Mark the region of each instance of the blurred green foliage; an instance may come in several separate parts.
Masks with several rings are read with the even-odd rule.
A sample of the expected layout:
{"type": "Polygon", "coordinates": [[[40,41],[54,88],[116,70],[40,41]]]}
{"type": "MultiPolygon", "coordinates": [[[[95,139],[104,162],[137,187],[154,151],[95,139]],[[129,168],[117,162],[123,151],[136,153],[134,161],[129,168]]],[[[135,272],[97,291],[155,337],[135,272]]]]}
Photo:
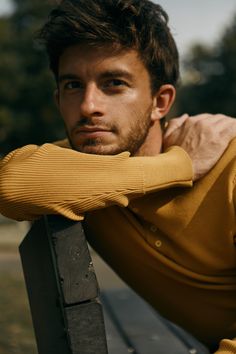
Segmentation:
{"type": "MultiPolygon", "coordinates": [[[[0,19],[0,46],[1,50],[0,63],[0,154],[4,154],[13,149],[29,143],[39,144],[59,139],[64,137],[64,132],[62,120],[59,116],[53,101],[53,93],[55,85],[52,75],[49,71],[47,59],[43,48],[34,41],[35,33],[45,21],[50,10],[58,0],[14,0],[15,7],[12,15],[0,19]]],[[[184,113],[195,114],[205,111],[215,113],[221,112],[236,117],[236,107],[235,103],[236,93],[236,16],[217,43],[213,46],[194,45],[184,62],[184,69],[183,82],[177,96],[177,102],[171,113],[176,115],[184,113]]]]}
{"type": "Polygon", "coordinates": [[[34,39],[36,32],[45,21],[54,3],[44,0],[14,0],[15,5],[13,14],[10,17],[0,18],[0,45],[1,49],[0,64],[0,154],[4,154],[13,149],[29,143],[34,143],[38,144],[48,141],[52,141],[64,136],[62,120],[61,120],[53,102],[53,93],[55,86],[53,78],[48,69],[48,63],[44,50],[34,39]]]}
{"type": "Polygon", "coordinates": [[[204,46],[200,44],[193,46],[184,62],[184,68],[183,83],[181,88],[177,97],[177,113],[180,114],[186,112],[190,114],[196,114],[200,112],[223,113],[236,117],[236,59],[236,14],[231,23],[229,23],[222,36],[213,46],[204,46]]]}

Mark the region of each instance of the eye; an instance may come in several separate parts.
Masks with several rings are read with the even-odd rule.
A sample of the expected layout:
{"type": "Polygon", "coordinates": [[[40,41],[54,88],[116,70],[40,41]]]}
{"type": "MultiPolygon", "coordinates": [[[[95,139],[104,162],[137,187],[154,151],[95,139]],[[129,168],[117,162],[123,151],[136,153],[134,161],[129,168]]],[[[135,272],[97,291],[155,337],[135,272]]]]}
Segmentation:
{"type": "Polygon", "coordinates": [[[119,87],[121,88],[125,86],[127,86],[127,84],[124,80],[118,79],[113,79],[108,81],[103,85],[107,88],[119,88],[119,87]]]}
{"type": "Polygon", "coordinates": [[[72,81],[65,83],[64,88],[64,89],[68,89],[70,90],[74,89],[78,89],[82,88],[82,86],[81,82],[77,81],[72,81]]]}
{"type": "Polygon", "coordinates": [[[113,80],[112,81],[112,85],[115,86],[122,86],[126,84],[123,80],[115,79],[113,80]]]}

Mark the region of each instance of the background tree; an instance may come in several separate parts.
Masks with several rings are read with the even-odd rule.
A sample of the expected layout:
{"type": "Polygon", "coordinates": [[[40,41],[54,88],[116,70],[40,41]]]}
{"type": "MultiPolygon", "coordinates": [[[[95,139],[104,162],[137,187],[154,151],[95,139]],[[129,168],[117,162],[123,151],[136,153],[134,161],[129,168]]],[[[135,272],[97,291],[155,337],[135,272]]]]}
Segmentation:
{"type": "Polygon", "coordinates": [[[183,84],[178,96],[176,110],[178,114],[185,112],[192,114],[196,114],[200,112],[223,113],[236,117],[236,59],[236,15],[226,29],[219,41],[214,46],[210,47],[204,46],[200,44],[194,46],[187,57],[184,62],[184,67],[183,84]]]}
{"type": "MultiPolygon", "coordinates": [[[[41,144],[46,141],[52,141],[64,137],[63,125],[53,101],[52,93],[55,87],[54,80],[48,69],[48,63],[44,50],[34,40],[35,33],[45,21],[50,10],[58,0],[14,0],[14,11],[10,16],[0,18],[0,45],[1,49],[0,64],[0,154],[4,154],[13,149],[29,143],[41,144]]],[[[205,111],[214,113],[223,112],[236,118],[236,107],[235,103],[236,93],[236,15],[220,39],[214,46],[210,47],[199,44],[194,46],[184,62],[184,71],[182,88],[178,92],[176,105],[172,111],[172,116],[186,112],[193,114],[205,111]]]]}
{"type": "Polygon", "coordinates": [[[0,44],[1,48],[0,67],[0,153],[3,154],[14,148],[30,143],[34,143],[38,144],[56,139],[64,136],[62,123],[57,112],[54,104],[52,95],[55,85],[52,76],[49,72],[47,59],[43,49],[34,40],[35,33],[45,21],[45,19],[54,3],[44,0],[14,0],[14,10],[11,16],[0,19],[0,44]]]}

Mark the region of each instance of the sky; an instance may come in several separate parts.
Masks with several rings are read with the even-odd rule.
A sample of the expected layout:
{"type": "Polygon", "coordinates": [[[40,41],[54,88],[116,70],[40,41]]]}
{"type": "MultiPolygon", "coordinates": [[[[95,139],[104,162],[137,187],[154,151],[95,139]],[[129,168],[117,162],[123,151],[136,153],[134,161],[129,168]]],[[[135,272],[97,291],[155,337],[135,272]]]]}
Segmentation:
{"type": "Polygon", "coordinates": [[[0,0],[0,14],[9,12],[9,11],[11,8],[11,1],[7,0],[0,0]]]}
{"type": "MultiPolygon", "coordinates": [[[[187,52],[189,47],[195,42],[199,42],[208,44],[212,44],[216,42],[218,38],[220,38],[222,31],[236,13],[236,0],[153,0],[160,4],[167,12],[170,18],[170,26],[173,34],[178,46],[181,55],[183,55],[187,52]]],[[[11,9],[11,0],[0,0],[0,14],[7,12],[11,9]]]]}
{"type": "Polygon", "coordinates": [[[155,0],[155,2],[159,3],[169,15],[169,24],[181,54],[186,53],[189,47],[195,42],[210,44],[214,44],[220,37],[224,29],[232,19],[234,14],[236,14],[236,0],[155,0]]]}

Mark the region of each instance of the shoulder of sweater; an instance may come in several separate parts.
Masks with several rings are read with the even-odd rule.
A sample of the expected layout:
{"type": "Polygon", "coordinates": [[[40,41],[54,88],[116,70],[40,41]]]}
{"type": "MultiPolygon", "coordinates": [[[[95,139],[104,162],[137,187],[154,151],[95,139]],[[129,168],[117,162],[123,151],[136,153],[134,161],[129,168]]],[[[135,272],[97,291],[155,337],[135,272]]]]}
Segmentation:
{"type": "Polygon", "coordinates": [[[227,159],[225,160],[229,162],[232,161],[236,161],[236,137],[232,139],[229,144],[227,148],[223,154],[220,160],[227,159]]]}
{"type": "Polygon", "coordinates": [[[64,140],[60,140],[53,142],[53,146],[54,145],[65,148],[71,149],[71,146],[68,139],[62,139],[64,140]]]}
{"type": "Polygon", "coordinates": [[[214,170],[218,170],[222,172],[223,170],[227,170],[228,171],[227,173],[228,177],[230,173],[231,178],[230,178],[232,182],[232,178],[234,186],[236,183],[236,137],[230,141],[230,142],[227,148],[219,160],[214,169],[214,170]]]}

